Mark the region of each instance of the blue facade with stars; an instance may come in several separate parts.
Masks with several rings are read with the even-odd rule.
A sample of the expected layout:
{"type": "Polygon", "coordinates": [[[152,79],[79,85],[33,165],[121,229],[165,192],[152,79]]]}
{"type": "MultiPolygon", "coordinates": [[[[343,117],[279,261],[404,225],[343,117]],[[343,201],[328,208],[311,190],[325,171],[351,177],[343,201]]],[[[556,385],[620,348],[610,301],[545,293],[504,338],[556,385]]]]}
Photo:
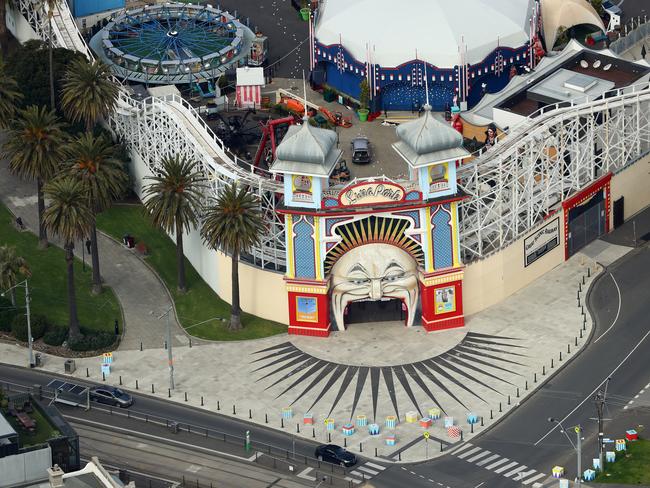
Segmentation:
{"type": "MultiPolygon", "coordinates": [[[[426,99],[424,73],[424,61],[413,60],[396,67],[384,67],[377,65],[369,65],[354,58],[343,45],[337,44],[325,46],[316,41],[314,54],[318,72],[323,83],[352,98],[358,99],[361,81],[367,76],[366,70],[370,70],[370,77],[374,80],[370,107],[372,111],[417,110],[424,105],[426,99]]],[[[497,93],[509,83],[513,66],[518,70],[520,66],[528,64],[529,48],[527,44],[518,48],[498,47],[480,63],[467,66],[467,96],[468,109],[477,104],[485,93],[497,93]]],[[[459,88],[459,67],[441,68],[426,63],[430,103],[435,111],[441,111],[451,106],[459,88]]]]}

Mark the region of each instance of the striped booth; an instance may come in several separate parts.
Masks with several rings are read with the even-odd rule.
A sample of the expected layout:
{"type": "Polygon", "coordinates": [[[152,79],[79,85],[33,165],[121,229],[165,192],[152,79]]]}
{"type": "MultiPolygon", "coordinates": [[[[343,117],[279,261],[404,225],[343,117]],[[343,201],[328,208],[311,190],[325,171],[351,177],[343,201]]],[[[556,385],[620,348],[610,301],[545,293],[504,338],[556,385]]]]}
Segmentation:
{"type": "Polygon", "coordinates": [[[608,463],[612,463],[616,461],[616,452],[614,451],[606,451],[605,456],[606,454],[606,462],[608,463]]]}
{"type": "Polygon", "coordinates": [[[330,418],[328,418],[324,421],[326,428],[327,431],[331,431],[335,430],[335,423],[334,419],[330,418]]]}
{"type": "Polygon", "coordinates": [[[374,424],[369,424],[368,427],[369,434],[372,436],[379,435],[380,429],[378,424],[372,423],[374,424]]]}
{"type": "Polygon", "coordinates": [[[588,469],[584,471],[583,475],[583,479],[586,481],[591,481],[595,479],[596,472],[595,471],[591,469],[588,469]]]}
{"type": "Polygon", "coordinates": [[[444,417],[444,427],[446,428],[450,427],[454,425],[454,418],[449,416],[445,416],[447,417],[444,417]]]}
{"type": "Polygon", "coordinates": [[[626,449],[626,441],[623,439],[617,439],[615,442],[615,447],[616,451],[625,451],[626,449]]]}
{"type": "Polygon", "coordinates": [[[592,466],[594,470],[598,471],[602,470],[602,469],[599,458],[592,458],[592,466]]]}
{"type": "Polygon", "coordinates": [[[405,417],[406,423],[415,423],[417,422],[419,417],[418,412],[414,411],[410,411],[406,412],[405,417]]]}
{"type": "Polygon", "coordinates": [[[565,479],[560,479],[559,482],[559,488],[569,488],[569,480],[565,479]]]}
{"type": "Polygon", "coordinates": [[[552,468],[552,476],[555,478],[560,478],[563,476],[565,471],[563,467],[559,466],[556,466],[552,468]]]}
{"type": "Polygon", "coordinates": [[[477,414],[475,413],[468,413],[467,416],[467,420],[468,424],[474,424],[478,423],[479,418],[477,414]]]}
{"type": "Polygon", "coordinates": [[[428,428],[432,426],[432,422],[433,423],[431,419],[427,417],[422,417],[419,422],[420,426],[424,428],[428,428]]]}
{"type": "Polygon", "coordinates": [[[312,413],[305,413],[303,417],[303,424],[306,425],[312,425],[314,424],[314,420],[313,415],[312,413]]]}
{"type": "Polygon", "coordinates": [[[368,425],[368,420],[366,415],[361,414],[356,416],[356,423],[357,427],[364,427],[368,425]]]}
{"type": "Polygon", "coordinates": [[[458,426],[452,426],[454,425],[447,427],[447,432],[449,437],[453,439],[460,438],[461,434],[461,428],[458,426]]]}
{"type": "Polygon", "coordinates": [[[344,436],[350,436],[354,434],[355,432],[355,428],[353,424],[351,423],[347,423],[342,426],[342,432],[344,436]]]}
{"type": "Polygon", "coordinates": [[[394,435],[388,435],[385,439],[385,444],[388,446],[395,446],[396,444],[396,436],[394,435]]]}
{"type": "Polygon", "coordinates": [[[282,417],[285,419],[291,419],[293,416],[293,411],[291,407],[286,407],[282,408],[282,417]]]}
{"type": "Polygon", "coordinates": [[[429,408],[427,414],[428,412],[428,417],[432,419],[432,420],[436,420],[440,418],[441,414],[441,410],[438,408],[429,408]]]}

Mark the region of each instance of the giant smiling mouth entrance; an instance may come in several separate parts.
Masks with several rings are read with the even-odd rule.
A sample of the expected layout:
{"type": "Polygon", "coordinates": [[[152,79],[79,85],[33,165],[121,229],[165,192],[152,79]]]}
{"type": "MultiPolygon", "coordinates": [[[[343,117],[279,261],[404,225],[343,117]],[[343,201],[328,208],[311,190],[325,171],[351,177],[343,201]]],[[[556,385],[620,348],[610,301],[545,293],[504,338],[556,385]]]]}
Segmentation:
{"type": "Polygon", "coordinates": [[[342,256],[332,268],[332,307],[337,330],[345,330],[345,308],[352,303],[360,301],[376,301],[384,299],[398,299],[403,303],[406,309],[406,326],[413,326],[419,295],[417,276],[417,265],[414,259],[405,251],[397,247],[387,244],[373,243],[354,248],[342,256]]]}

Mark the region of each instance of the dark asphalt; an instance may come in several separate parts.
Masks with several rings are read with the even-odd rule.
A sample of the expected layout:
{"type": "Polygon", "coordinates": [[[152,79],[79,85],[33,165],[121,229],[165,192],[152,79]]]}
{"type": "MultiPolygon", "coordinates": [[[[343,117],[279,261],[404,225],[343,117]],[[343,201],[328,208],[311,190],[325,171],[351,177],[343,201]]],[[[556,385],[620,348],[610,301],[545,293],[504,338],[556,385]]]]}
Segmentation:
{"type": "MultiPolygon", "coordinates": [[[[648,294],[650,287],[650,247],[644,246],[635,250],[614,264],[595,282],[589,297],[589,304],[596,321],[596,327],[589,346],[568,365],[504,420],[471,443],[549,475],[553,465],[565,466],[568,478],[576,475],[575,453],[565,436],[557,428],[549,434],[554,425],[547,422],[549,417],[561,419],[566,429],[581,423],[584,433],[582,464],[584,469],[591,465],[592,458],[596,457],[597,443],[596,411],[593,401],[594,392],[603,387],[605,381],[609,376],[607,418],[618,418],[623,412],[624,400],[633,398],[650,380],[650,321],[648,294]],[[619,317],[610,329],[618,311],[618,294],[614,280],[618,284],[622,299],[619,317]]],[[[410,475],[409,487],[431,486],[429,478],[455,488],[476,487],[480,482],[491,488],[521,486],[512,480],[452,456],[447,456],[438,460],[405,470],[395,466],[373,481],[375,486],[389,488],[410,475]]],[[[620,425],[610,431],[605,423],[605,437],[621,437],[623,433],[620,425]]]]}

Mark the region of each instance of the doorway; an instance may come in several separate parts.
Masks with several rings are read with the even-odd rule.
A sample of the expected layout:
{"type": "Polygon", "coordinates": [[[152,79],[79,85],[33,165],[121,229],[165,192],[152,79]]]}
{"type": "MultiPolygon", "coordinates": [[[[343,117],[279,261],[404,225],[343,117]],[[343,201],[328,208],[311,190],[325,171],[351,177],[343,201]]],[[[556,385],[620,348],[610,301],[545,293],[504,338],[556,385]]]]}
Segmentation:
{"type": "Polygon", "coordinates": [[[398,299],[370,301],[368,300],[351,302],[347,307],[347,312],[345,316],[345,324],[376,322],[400,321],[405,323],[406,319],[406,311],[403,310],[402,301],[398,299]]]}
{"type": "Polygon", "coordinates": [[[605,233],[607,219],[604,194],[604,189],[595,194],[586,202],[569,210],[569,226],[568,255],[571,256],[590,243],[605,233]]]}

